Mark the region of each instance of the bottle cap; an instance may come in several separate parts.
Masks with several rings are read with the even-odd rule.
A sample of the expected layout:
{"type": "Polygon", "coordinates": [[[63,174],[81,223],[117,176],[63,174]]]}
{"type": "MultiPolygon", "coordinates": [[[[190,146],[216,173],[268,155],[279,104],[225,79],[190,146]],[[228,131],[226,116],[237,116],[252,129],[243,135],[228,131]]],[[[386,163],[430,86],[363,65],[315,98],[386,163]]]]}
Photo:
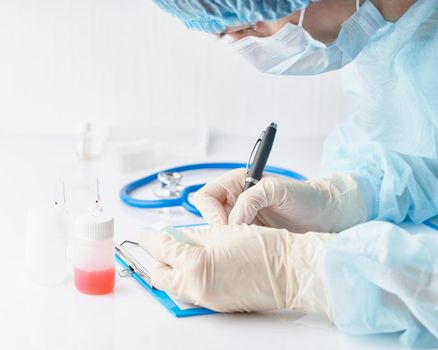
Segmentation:
{"type": "Polygon", "coordinates": [[[114,236],[114,221],[113,217],[103,216],[96,216],[89,213],[81,215],[76,219],[75,226],[75,234],[77,238],[89,240],[103,240],[112,239],[114,236]]]}

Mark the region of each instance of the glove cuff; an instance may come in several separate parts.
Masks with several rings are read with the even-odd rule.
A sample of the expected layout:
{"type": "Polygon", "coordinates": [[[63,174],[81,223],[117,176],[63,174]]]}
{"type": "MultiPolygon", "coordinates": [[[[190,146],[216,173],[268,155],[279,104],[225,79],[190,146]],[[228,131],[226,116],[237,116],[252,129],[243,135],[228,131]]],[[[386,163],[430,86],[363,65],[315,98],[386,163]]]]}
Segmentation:
{"type": "Polygon", "coordinates": [[[327,180],[329,183],[329,190],[335,202],[335,213],[336,219],[331,230],[333,232],[340,232],[350,227],[367,221],[369,214],[367,205],[363,196],[359,185],[352,175],[345,173],[333,173],[327,180]]]}
{"type": "Polygon", "coordinates": [[[290,233],[288,241],[287,268],[286,299],[286,308],[291,309],[300,309],[307,313],[320,313],[325,314],[332,322],[332,310],[329,298],[328,288],[325,285],[322,270],[322,264],[328,242],[335,238],[336,235],[325,233],[309,232],[305,234],[296,234],[290,233]]]}

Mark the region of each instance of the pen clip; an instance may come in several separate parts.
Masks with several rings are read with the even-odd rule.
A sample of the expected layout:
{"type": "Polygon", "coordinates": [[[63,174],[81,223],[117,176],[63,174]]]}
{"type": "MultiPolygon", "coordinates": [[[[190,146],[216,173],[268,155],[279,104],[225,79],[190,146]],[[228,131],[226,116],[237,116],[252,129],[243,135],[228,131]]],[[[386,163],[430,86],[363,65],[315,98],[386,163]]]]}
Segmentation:
{"type": "Polygon", "coordinates": [[[252,163],[253,157],[257,148],[259,147],[265,133],[265,131],[263,131],[258,138],[255,143],[250,154],[248,161],[247,161],[245,170],[246,174],[249,174],[250,168],[250,164],[252,163]]]}

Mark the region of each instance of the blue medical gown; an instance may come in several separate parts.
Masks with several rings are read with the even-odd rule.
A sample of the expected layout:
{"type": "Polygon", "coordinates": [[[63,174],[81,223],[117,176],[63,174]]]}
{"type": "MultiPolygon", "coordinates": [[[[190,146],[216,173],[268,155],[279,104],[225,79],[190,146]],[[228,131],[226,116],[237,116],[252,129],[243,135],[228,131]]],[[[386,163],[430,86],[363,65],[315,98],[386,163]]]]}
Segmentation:
{"type": "Polygon", "coordinates": [[[372,221],[353,227],[343,232],[330,244],[324,259],[324,276],[329,290],[335,324],[341,330],[351,334],[400,333],[401,344],[414,347],[438,347],[438,234],[422,234],[412,235],[398,226],[387,222],[372,221]]]}
{"type": "MultiPolygon", "coordinates": [[[[418,0],[400,20],[379,30],[365,49],[343,72],[344,83],[351,102],[350,117],[335,130],[325,144],[322,167],[323,174],[338,171],[350,172],[356,176],[370,207],[370,219],[378,219],[398,223],[408,218],[418,223],[438,214],[438,0],[418,0]]],[[[345,230],[331,243],[325,258],[325,275],[331,296],[335,324],[343,331],[354,334],[368,334],[386,332],[401,332],[401,343],[410,346],[438,346],[438,235],[410,236],[407,232],[388,222],[374,221],[345,230]]]]}
{"type": "Polygon", "coordinates": [[[407,218],[418,223],[438,214],[438,0],[419,0],[400,20],[393,24],[389,24],[380,30],[353,63],[346,67],[343,73],[344,86],[350,99],[350,116],[344,123],[340,124],[325,143],[321,173],[325,174],[336,171],[344,171],[355,174],[361,179],[363,192],[371,199],[370,219],[380,219],[398,223],[407,218]]]}

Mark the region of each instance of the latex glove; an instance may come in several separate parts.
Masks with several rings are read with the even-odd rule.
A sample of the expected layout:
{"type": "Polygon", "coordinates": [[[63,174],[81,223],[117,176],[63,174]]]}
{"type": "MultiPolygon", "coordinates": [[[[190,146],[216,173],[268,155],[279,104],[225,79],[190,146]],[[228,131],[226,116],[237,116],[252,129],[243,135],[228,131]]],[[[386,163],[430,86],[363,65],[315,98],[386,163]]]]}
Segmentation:
{"type": "Polygon", "coordinates": [[[328,178],[313,179],[306,182],[298,181],[269,174],[265,174],[257,184],[246,191],[242,193],[243,186],[246,175],[244,169],[236,169],[224,175],[217,180],[209,183],[199,190],[194,197],[193,202],[210,225],[219,224],[255,224],[278,228],[284,228],[297,233],[310,231],[327,232],[338,232],[355,225],[366,221],[368,217],[368,210],[358,185],[351,175],[343,173],[337,173],[328,178]]]}
{"type": "Polygon", "coordinates": [[[155,287],[165,291],[179,299],[222,312],[245,311],[259,311],[300,308],[304,311],[325,313],[331,319],[331,313],[327,293],[321,274],[321,264],[327,244],[335,236],[325,233],[294,234],[287,231],[253,225],[218,225],[213,227],[185,229],[180,231],[194,244],[181,243],[164,232],[156,231],[145,233],[140,237],[140,244],[158,261],[152,272],[152,282],[155,287]]]}

